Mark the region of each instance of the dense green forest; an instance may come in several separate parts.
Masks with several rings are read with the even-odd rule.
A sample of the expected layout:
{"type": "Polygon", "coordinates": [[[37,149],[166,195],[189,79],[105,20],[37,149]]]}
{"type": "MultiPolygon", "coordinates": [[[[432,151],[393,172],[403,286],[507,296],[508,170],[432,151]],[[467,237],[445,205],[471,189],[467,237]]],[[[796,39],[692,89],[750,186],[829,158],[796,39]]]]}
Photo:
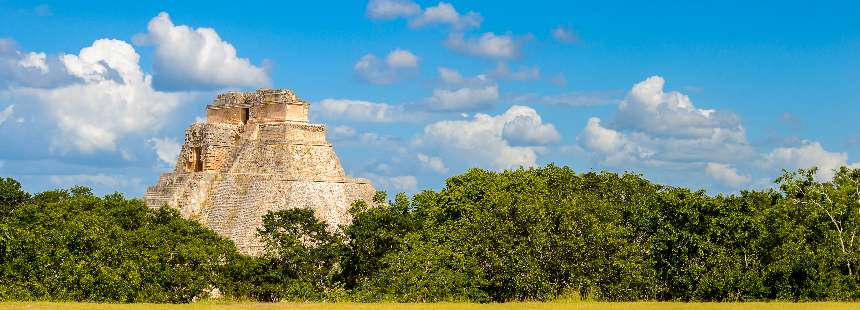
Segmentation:
{"type": "Polygon", "coordinates": [[[216,293],[228,298],[267,301],[289,300],[366,301],[477,301],[550,300],[572,296],[611,301],[630,300],[735,301],[764,300],[860,300],[860,169],[841,168],[831,182],[816,182],[814,169],[786,172],[776,180],[776,189],[712,196],[705,192],[655,184],[638,175],[601,172],[576,173],[568,167],[551,166],[498,172],[474,169],[448,179],[440,191],[424,191],[410,197],[400,193],[390,200],[383,192],[376,195],[374,207],[358,202],[352,206],[353,225],[333,230],[315,218],[310,210],[298,209],[267,214],[259,233],[266,242],[266,254],[258,258],[240,255],[231,242],[169,208],[148,209],[142,201],[113,194],[98,198],[83,187],[29,194],[13,179],[0,179],[0,300],[59,300],[137,302],[187,302],[216,293]]]}

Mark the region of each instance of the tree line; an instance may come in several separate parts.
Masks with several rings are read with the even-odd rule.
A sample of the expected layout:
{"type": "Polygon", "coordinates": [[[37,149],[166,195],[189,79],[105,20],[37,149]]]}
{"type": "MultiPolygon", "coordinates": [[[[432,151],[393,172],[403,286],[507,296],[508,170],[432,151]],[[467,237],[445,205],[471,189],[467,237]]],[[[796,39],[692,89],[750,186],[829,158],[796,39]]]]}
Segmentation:
{"type": "Polygon", "coordinates": [[[127,302],[188,302],[217,295],[240,300],[277,301],[389,301],[412,302],[461,301],[496,302],[529,300],[546,301],[572,297],[611,301],[658,300],[665,301],[860,300],[860,169],[839,168],[831,182],[818,181],[815,168],[787,171],[775,181],[775,189],[749,190],[729,195],[709,195],[703,191],[656,184],[636,174],[601,172],[577,173],[567,167],[550,166],[497,172],[474,169],[448,179],[440,191],[425,190],[410,197],[401,193],[391,199],[380,191],[371,205],[358,201],[351,207],[352,225],[336,228],[328,227],[307,209],[293,209],[265,214],[259,233],[267,248],[258,258],[239,254],[232,242],[169,208],[149,209],[142,201],[115,194],[98,197],[84,186],[29,195],[12,178],[0,179],[0,300],[61,300],[127,302]]]}

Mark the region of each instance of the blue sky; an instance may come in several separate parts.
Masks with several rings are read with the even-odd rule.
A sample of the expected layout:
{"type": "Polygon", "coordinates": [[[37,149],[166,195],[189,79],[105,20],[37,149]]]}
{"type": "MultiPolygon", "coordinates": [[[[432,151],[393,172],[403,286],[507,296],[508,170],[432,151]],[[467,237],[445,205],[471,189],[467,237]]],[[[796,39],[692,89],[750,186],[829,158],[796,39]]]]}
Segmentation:
{"type": "Polygon", "coordinates": [[[822,167],[819,178],[826,180],[835,166],[860,164],[860,129],[856,122],[860,105],[860,5],[850,1],[811,4],[791,1],[650,1],[637,4],[626,1],[579,2],[565,1],[517,2],[482,1],[454,2],[390,0],[292,3],[214,2],[0,2],[0,175],[14,177],[32,192],[82,183],[101,193],[117,191],[139,197],[163,172],[172,169],[185,127],[204,115],[204,108],[219,91],[264,87],[289,88],[312,103],[312,120],[328,124],[329,136],[348,174],[372,179],[379,189],[410,192],[441,188],[446,177],[476,166],[496,170],[554,162],[579,170],[634,171],[661,183],[725,192],[767,187],[783,168],[822,167]]]}

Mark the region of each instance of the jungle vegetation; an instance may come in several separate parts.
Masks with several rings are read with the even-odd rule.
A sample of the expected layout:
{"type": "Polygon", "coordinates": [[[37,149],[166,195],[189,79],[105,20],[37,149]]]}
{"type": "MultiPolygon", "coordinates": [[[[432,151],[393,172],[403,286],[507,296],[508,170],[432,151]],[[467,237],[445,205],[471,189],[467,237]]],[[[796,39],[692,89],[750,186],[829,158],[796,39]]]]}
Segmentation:
{"type": "Polygon", "coordinates": [[[576,172],[567,167],[549,166],[498,172],[476,169],[448,178],[441,191],[425,190],[412,196],[377,194],[372,205],[357,201],[352,207],[353,224],[341,228],[328,227],[305,208],[268,213],[259,232],[266,245],[266,253],[256,258],[239,254],[231,241],[166,207],[151,210],[140,200],[112,194],[97,198],[88,188],[79,187],[29,194],[13,178],[0,179],[0,300],[33,300],[185,303],[219,292],[229,299],[267,301],[395,301],[406,302],[465,301],[488,302],[519,301],[548,301],[572,296],[605,301],[663,301],[860,300],[860,169],[839,168],[831,182],[818,181],[815,168],[783,172],[772,189],[742,191],[734,194],[710,195],[704,191],[656,184],[639,175],[604,172],[576,172]]]}

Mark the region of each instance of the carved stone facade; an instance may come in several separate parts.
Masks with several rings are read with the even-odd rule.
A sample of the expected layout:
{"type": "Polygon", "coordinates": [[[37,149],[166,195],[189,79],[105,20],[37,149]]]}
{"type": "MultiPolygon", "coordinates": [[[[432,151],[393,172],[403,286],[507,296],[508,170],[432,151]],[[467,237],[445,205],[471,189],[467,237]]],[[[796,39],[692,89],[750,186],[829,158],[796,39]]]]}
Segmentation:
{"type": "Polygon", "coordinates": [[[179,210],[184,217],[196,220],[235,242],[240,251],[246,254],[257,255],[263,250],[256,231],[263,224],[261,219],[267,212],[293,208],[312,208],[317,216],[333,227],[350,223],[349,207],[356,200],[364,200],[370,204],[375,191],[370,181],[346,176],[332,147],[326,140],[325,125],[308,123],[309,104],[288,90],[261,89],[251,93],[233,92],[218,95],[212,104],[207,107],[207,123],[195,123],[186,130],[184,143],[174,170],[161,176],[155,186],[149,187],[144,196],[147,205],[154,208],[166,204],[179,210]]]}

